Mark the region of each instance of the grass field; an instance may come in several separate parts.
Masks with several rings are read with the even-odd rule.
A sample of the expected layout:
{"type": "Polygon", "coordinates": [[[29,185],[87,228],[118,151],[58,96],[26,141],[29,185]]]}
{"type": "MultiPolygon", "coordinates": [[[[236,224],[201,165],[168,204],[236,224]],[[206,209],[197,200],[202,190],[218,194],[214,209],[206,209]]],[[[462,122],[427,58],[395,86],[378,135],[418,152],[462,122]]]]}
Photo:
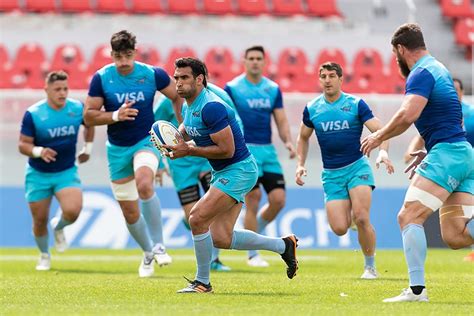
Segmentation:
{"type": "Polygon", "coordinates": [[[474,315],[474,264],[461,261],[469,251],[429,250],[426,269],[430,303],[381,303],[382,298],[398,295],[407,284],[406,265],[401,251],[377,251],[377,263],[380,279],[372,281],[358,279],[362,271],[362,257],[359,251],[299,251],[300,271],[293,280],[287,279],[283,262],[275,254],[263,253],[264,257],[271,263],[271,267],[266,269],[251,268],[246,265],[244,253],[226,250],[221,257],[224,262],[233,268],[232,272],[212,273],[211,278],[215,294],[176,294],[175,292],[187,284],[182,276],[194,277],[195,265],[192,250],[171,250],[174,261],[170,267],[156,268],[154,279],[138,279],[137,269],[141,258],[138,250],[115,251],[111,250],[70,250],[64,254],[53,254],[52,270],[45,272],[34,271],[38,252],[33,249],[0,249],[1,284],[0,315],[49,314],[138,314],[167,315],[326,315],[376,315],[390,314],[433,315],[474,315]]]}

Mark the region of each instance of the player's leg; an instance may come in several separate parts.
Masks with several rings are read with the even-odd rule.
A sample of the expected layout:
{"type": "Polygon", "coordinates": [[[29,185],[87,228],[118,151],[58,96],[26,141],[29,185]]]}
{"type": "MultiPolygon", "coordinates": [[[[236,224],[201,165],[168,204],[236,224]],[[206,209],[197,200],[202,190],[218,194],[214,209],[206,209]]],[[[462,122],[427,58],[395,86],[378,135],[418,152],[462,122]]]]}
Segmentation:
{"type": "Polygon", "coordinates": [[[51,225],[54,231],[55,242],[56,250],[59,252],[63,252],[67,249],[68,245],[64,233],[64,227],[68,226],[75,222],[79,215],[82,209],[83,202],[82,193],[81,189],[77,187],[66,187],[56,192],[55,195],[60,205],[62,211],[59,217],[56,217],[51,220],[51,225]]]}
{"type": "Polygon", "coordinates": [[[347,199],[339,199],[331,200],[327,201],[325,205],[326,209],[328,222],[332,230],[336,235],[341,236],[346,234],[351,222],[351,210],[352,204],[348,196],[347,199]]]}
{"type": "Polygon", "coordinates": [[[474,242],[474,221],[473,216],[474,202],[474,198],[472,194],[465,192],[453,192],[440,209],[440,224],[442,237],[445,243],[452,249],[459,249],[471,246],[474,242]]]}
{"type": "Polygon", "coordinates": [[[40,257],[35,270],[41,271],[45,271],[50,270],[51,263],[49,250],[48,229],[47,227],[49,214],[49,210],[51,202],[51,197],[49,197],[44,199],[28,203],[29,205],[33,220],[33,233],[37,246],[40,251],[40,257]]]}
{"type": "MultiPolygon", "coordinates": [[[[259,187],[260,183],[260,177],[254,188],[245,196],[245,200],[246,210],[244,217],[244,228],[253,231],[258,232],[258,220],[259,204],[262,197],[262,192],[259,187]]],[[[258,253],[255,249],[248,252],[248,256],[247,265],[254,267],[268,267],[269,265],[258,253]]]]}

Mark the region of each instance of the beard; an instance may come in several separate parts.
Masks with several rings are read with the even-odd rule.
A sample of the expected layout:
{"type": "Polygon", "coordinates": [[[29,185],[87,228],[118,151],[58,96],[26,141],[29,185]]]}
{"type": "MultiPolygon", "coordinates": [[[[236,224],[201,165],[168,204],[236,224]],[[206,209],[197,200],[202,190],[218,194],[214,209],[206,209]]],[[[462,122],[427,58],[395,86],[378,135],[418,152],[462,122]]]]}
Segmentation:
{"type": "Polygon", "coordinates": [[[403,57],[399,55],[398,51],[397,54],[397,62],[399,67],[400,73],[405,79],[409,76],[410,72],[410,70],[405,60],[403,60],[403,57]]]}

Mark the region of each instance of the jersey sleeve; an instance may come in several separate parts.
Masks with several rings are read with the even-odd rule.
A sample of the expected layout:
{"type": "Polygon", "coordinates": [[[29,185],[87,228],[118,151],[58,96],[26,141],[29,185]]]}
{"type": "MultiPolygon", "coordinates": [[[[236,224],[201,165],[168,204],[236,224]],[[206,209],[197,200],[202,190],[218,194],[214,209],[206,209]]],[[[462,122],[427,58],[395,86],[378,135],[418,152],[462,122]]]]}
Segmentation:
{"type": "Polygon", "coordinates": [[[423,68],[416,68],[410,75],[406,83],[406,95],[418,95],[424,97],[428,99],[434,87],[435,80],[432,74],[427,70],[423,68]]]}
{"type": "Polygon", "coordinates": [[[161,90],[167,87],[170,83],[170,78],[166,71],[161,68],[157,67],[154,67],[154,72],[156,87],[157,90],[161,90]]]}
{"type": "Polygon", "coordinates": [[[201,111],[202,119],[205,125],[209,128],[210,134],[216,133],[220,131],[229,125],[227,112],[226,107],[222,104],[218,102],[210,102],[205,105],[201,111]]]}
{"type": "Polygon", "coordinates": [[[234,103],[235,101],[235,100],[232,94],[231,88],[226,84],[224,88],[224,90],[229,96],[232,100],[234,103]]]}
{"type": "Polygon", "coordinates": [[[95,73],[93,77],[92,78],[89,88],[89,90],[88,95],[91,97],[100,97],[104,98],[104,93],[102,85],[102,81],[100,76],[99,73],[95,73]]]}
{"type": "Polygon", "coordinates": [[[373,118],[374,118],[374,116],[371,110],[367,104],[364,100],[360,99],[359,103],[358,104],[358,115],[361,122],[364,123],[369,120],[373,118]]]}
{"type": "Polygon", "coordinates": [[[155,121],[158,120],[162,120],[171,121],[173,118],[174,113],[172,113],[172,105],[171,100],[163,96],[161,96],[155,105],[154,116],[155,121]]]}
{"type": "Polygon", "coordinates": [[[35,127],[31,113],[28,111],[26,111],[23,117],[21,128],[21,134],[31,137],[35,138],[35,127]]]}
{"type": "Polygon", "coordinates": [[[283,108],[283,104],[282,95],[280,88],[278,88],[277,91],[276,100],[275,98],[273,109],[283,108]]]}
{"type": "Polygon", "coordinates": [[[314,125],[310,118],[310,116],[309,111],[307,106],[306,105],[303,112],[303,116],[302,121],[308,128],[313,128],[314,130],[314,125]]]}

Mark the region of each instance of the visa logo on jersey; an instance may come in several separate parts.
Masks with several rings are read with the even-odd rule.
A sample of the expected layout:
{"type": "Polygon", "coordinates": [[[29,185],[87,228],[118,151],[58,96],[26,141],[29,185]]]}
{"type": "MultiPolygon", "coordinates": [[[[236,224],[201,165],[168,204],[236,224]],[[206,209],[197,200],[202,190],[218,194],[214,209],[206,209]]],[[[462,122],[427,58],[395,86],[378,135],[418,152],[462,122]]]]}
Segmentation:
{"type": "Polygon", "coordinates": [[[202,136],[199,132],[197,128],[195,127],[193,127],[185,126],[186,133],[190,136],[193,137],[202,136]]]}
{"type": "Polygon", "coordinates": [[[260,98],[256,99],[247,99],[248,106],[252,109],[270,109],[271,107],[270,100],[267,98],[260,98]]]}
{"type": "Polygon", "coordinates": [[[321,122],[321,125],[324,132],[331,131],[337,131],[346,129],[350,129],[349,124],[347,120],[343,120],[343,121],[338,120],[336,121],[321,122]]]}
{"type": "Polygon", "coordinates": [[[76,134],[76,131],[73,124],[68,126],[64,126],[60,127],[50,128],[47,129],[49,134],[51,138],[67,136],[76,134]]]}
{"type": "Polygon", "coordinates": [[[139,92],[120,93],[122,94],[116,93],[115,93],[118,103],[122,104],[125,103],[126,100],[131,101],[137,102],[141,101],[145,101],[145,97],[143,92],[141,91],[137,91],[139,92]]]}

